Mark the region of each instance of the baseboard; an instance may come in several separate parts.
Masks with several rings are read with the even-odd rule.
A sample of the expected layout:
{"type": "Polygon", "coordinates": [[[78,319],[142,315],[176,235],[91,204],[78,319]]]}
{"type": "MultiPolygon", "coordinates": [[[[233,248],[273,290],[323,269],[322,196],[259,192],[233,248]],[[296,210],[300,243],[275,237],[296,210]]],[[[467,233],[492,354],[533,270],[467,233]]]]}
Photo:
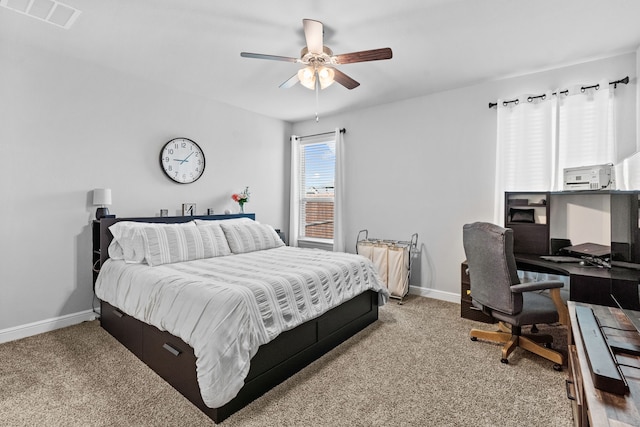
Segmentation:
{"type": "Polygon", "coordinates": [[[66,327],[74,325],[86,321],[95,320],[97,316],[93,309],[71,314],[49,319],[0,330],[0,343],[3,343],[16,340],[66,327]]]}
{"type": "Polygon", "coordinates": [[[458,293],[454,293],[442,291],[426,288],[414,286],[410,286],[409,291],[410,294],[451,302],[460,304],[460,296],[458,293]]]}

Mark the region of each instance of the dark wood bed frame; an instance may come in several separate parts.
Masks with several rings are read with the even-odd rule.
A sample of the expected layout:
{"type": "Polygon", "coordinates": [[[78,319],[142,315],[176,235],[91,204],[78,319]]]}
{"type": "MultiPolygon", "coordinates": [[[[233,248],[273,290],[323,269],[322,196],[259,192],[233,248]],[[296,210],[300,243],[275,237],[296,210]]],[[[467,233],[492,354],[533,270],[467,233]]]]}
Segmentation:
{"type": "MultiPolygon", "coordinates": [[[[316,318],[281,334],[274,340],[260,347],[257,353],[251,360],[251,366],[243,387],[235,398],[220,408],[209,408],[203,402],[197,381],[194,350],[179,338],[136,319],[101,300],[101,326],[214,421],[219,423],[330,350],[378,319],[378,294],[373,291],[367,291],[316,318]]],[[[108,246],[113,237],[107,228],[116,222],[125,221],[168,223],[179,223],[197,219],[211,220],[244,217],[255,219],[253,214],[184,217],[114,218],[101,219],[99,227],[100,251],[100,266],[108,257],[108,246]]]]}

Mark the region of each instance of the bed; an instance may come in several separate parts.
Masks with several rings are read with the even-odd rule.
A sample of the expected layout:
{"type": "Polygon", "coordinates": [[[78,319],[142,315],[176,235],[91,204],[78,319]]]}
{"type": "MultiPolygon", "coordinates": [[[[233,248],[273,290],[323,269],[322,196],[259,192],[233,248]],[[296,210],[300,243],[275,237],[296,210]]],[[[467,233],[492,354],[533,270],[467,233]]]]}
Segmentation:
{"type": "Polygon", "coordinates": [[[370,261],[357,255],[286,247],[273,228],[255,221],[252,214],[219,216],[131,218],[106,218],[99,223],[100,269],[96,283],[96,295],[101,299],[101,326],[213,420],[218,423],[356,333],[377,320],[379,306],[386,302],[388,295],[370,261]]]}

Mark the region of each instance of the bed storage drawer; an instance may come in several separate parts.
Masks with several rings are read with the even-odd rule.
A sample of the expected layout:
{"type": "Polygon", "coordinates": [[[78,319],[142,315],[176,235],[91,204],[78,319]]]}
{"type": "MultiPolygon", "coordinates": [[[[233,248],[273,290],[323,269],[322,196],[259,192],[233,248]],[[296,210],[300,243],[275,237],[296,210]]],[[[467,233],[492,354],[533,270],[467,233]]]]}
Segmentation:
{"type": "Polygon", "coordinates": [[[192,348],[180,339],[166,332],[161,331],[150,325],[146,325],[143,332],[143,361],[160,376],[172,385],[189,399],[201,399],[200,393],[197,384],[196,359],[192,348]]]}
{"type": "Polygon", "coordinates": [[[136,319],[124,313],[115,307],[101,300],[101,319],[100,317],[101,326],[139,358],[142,359],[142,323],[136,319]]]}
{"type": "Polygon", "coordinates": [[[317,342],[316,322],[307,322],[294,329],[282,333],[274,340],[260,347],[257,353],[251,361],[250,370],[245,381],[248,381],[272,368],[317,342]]]}
{"type": "Polygon", "coordinates": [[[340,329],[350,322],[371,312],[374,308],[374,298],[377,298],[377,294],[367,291],[334,308],[331,316],[323,315],[318,319],[318,340],[322,340],[340,329]]]}

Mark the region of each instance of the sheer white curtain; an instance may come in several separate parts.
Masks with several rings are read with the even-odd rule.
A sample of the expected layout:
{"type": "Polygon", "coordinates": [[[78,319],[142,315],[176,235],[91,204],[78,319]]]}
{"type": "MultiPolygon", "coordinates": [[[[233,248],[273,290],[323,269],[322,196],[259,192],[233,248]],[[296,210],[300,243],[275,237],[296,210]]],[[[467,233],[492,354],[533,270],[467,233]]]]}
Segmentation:
{"type": "Polygon", "coordinates": [[[615,127],[614,90],[610,88],[608,81],[600,81],[596,87],[588,88],[583,90],[580,86],[570,88],[568,93],[559,97],[559,135],[557,168],[558,172],[553,190],[560,191],[563,187],[563,176],[562,172],[564,168],[610,163],[614,163],[616,159],[616,148],[615,127]]]}
{"type": "Polygon", "coordinates": [[[300,196],[299,192],[300,186],[300,180],[297,162],[300,155],[300,136],[292,135],[290,140],[291,142],[291,169],[290,200],[290,215],[289,242],[289,246],[298,247],[298,239],[300,227],[300,208],[299,204],[300,200],[300,196]]]}
{"type": "Polygon", "coordinates": [[[539,191],[549,189],[552,183],[554,164],[555,118],[557,99],[550,93],[546,93],[543,98],[533,98],[529,103],[527,95],[521,96],[518,103],[498,100],[496,167],[494,223],[503,225],[504,219],[504,191],[539,191]]]}
{"type": "Polygon", "coordinates": [[[602,81],[596,87],[576,86],[564,91],[547,92],[544,97],[521,95],[517,103],[498,100],[495,196],[494,222],[501,225],[504,221],[504,191],[561,191],[563,187],[563,168],[616,162],[614,91],[607,81],[602,81]]]}
{"type": "Polygon", "coordinates": [[[338,127],[335,130],[335,172],[334,195],[334,221],[333,250],[343,252],[346,250],[346,240],[344,226],[344,208],[345,194],[344,147],[343,134],[338,127]]]}

